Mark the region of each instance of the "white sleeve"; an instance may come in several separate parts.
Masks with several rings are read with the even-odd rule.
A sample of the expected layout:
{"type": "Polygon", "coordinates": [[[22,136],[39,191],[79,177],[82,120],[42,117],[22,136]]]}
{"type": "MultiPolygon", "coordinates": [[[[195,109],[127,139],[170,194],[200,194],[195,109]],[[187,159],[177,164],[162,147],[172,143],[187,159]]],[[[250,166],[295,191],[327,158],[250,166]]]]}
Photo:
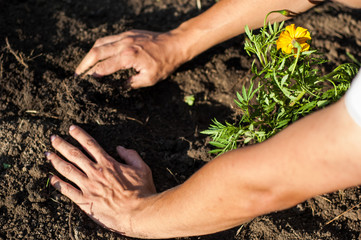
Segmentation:
{"type": "Polygon", "coordinates": [[[348,111],[348,112],[354,121],[361,127],[361,70],[360,68],[359,72],[353,81],[352,81],[350,89],[347,91],[345,99],[346,107],[348,111]]]}

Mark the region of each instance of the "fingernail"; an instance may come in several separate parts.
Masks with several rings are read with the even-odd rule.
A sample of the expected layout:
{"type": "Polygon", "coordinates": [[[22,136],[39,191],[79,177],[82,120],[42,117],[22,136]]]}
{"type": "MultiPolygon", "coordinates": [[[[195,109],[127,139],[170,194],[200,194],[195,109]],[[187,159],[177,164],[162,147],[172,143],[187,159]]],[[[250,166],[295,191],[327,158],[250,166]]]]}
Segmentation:
{"type": "Polygon", "coordinates": [[[51,142],[52,142],[58,137],[56,135],[52,135],[50,138],[51,142]]]}
{"type": "Polygon", "coordinates": [[[78,77],[80,75],[76,73],[75,72],[74,77],[78,77]]]}
{"type": "Polygon", "coordinates": [[[90,75],[95,78],[100,78],[104,76],[99,74],[95,72],[92,74],[90,75]]]}
{"type": "Polygon", "coordinates": [[[44,153],[47,159],[49,157],[51,153],[46,151],[45,153],[44,151],[44,153]]]}
{"type": "Polygon", "coordinates": [[[69,131],[71,131],[75,129],[77,127],[75,125],[71,125],[69,128],[69,131]]]}

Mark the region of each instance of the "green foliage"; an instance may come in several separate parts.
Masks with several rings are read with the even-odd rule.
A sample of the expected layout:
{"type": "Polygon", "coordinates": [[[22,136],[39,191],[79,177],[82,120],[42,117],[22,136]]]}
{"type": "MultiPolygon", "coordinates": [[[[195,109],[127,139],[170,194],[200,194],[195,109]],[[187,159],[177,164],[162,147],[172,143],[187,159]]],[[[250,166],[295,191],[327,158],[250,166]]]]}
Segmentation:
{"type": "Polygon", "coordinates": [[[316,49],[302,52],[299,44],[292,45],[299,50],[289,55],[277,50],[276,42],[283,29],[284,22],[271,24],[266,22],[257,35],[247,27],[245,28],[246,38],[244,50],[250,55],[256,56],[251,68],[253,76],[248,85],[242,87],[241,93],[237,93],[236,105],[241,109],[242,114],[238,123],[231,124],[227,122],[223,124],[214,119],[208,130],[201,132],[212,137],[210,144],[216,148],[209,152],[220,154],[246,144],[264,141],[298,119],[339,99],[347,90],[358,69],[356,64],[349,63],[340,65],[327,75],[322,76],[318,67],[326,62],[316,49]]]}
{"type": "Polygon", "coordinates": [[[3,163],[3,168],[6,169],[11,168],[11,165],[9,164],[3,163]]]}
{"type": "Polygon", "coordinates": [[[190,106],[193,106],[194,104],[195,99],[194,95],[188,95],[184,97],[184,102],[190,106]]]}

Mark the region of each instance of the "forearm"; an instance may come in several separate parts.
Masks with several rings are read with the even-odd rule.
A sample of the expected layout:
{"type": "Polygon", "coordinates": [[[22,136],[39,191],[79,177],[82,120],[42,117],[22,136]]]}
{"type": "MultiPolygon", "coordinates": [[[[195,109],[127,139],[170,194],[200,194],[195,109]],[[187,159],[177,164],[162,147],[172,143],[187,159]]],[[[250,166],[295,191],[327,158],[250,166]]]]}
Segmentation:
{"type": "Polygon", "coordinates": [[[361,151],[358,145],[361,141],[361,128],[354,123],[347,113],[342,100],[332,106],[297,122],[276,136],[263,143],[229,152],[215,159],[195,174],[186,183],[152,198],[151,205],[141,214],[142,219],[138,222],[138,226],[146,236],[159,238],[195,235],[217,232],[238,225],[255,217],[269,212],[288,208],[313,196],[360,184],[361,159],[361,151]]]}
{"type": "MultiPolygon", "coordinates": [[[[247,24],[252,29],[256,29],[263,26],[264,18],[270,11],[286,9],[296,13],[300,13],[310,9],[313,5],[307,0],[296,0],[292,1],[286,0],[278,0],[274,1],[270,0],[221,0],[208,10],[202,14],[183,23],[176,29],[170,32],[177,37],[184,52],[185,61],[187,61],[204,51],[213,46],[240,34],[244,32],[244,29],[247,24]]],[[[270,21],[281,21],[287,19],[286,17],[279,14],[272,14],[268,17],[270,21]]]]}

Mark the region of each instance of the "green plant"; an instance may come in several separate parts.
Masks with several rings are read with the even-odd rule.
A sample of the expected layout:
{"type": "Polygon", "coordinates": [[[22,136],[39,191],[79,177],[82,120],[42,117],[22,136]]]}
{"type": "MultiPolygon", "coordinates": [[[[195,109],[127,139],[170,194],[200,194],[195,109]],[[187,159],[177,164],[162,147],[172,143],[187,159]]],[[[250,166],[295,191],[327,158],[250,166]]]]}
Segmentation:
{"type": "MultiPolygon", "coordinates": [[[[220,154],[246,144],[264,141],[298,119],[339,99],[347,90],[358,69],[357,65],[352,63],[341,64],[330,73],[323,76],[318,66],[327,62],[316,49],[310,49],[311,36],[308,30],[300,27],[296,28],[293,24],[284,28],[284,22],[271,24],[267,22],[267,14],[263,28],[256,34],[246,26],[245,31],[246,37],[244,50],[250,55],[256,56],[251,68],[253,75],[247,87],[243,85],[241,93],[237,93],[236,105],[240,108],[242,113],[238,123],[221,123],[214,119],[208,130],[202,131],[203,134],[210,135],[213,140],[209,143],[216,148],[209,152],[220,154]]],[[[285,9],[278,12],[284,15],[288,13],[285,9]]]]}
{"type": "Polygon", "coordinates": [[[188,95],[184,97],[184,102],[190,106],[193,106],[194,104],[195,99],[194,95],[188,95]]]}
{"type": "Polygon", "coordinates": [[[11,168],[11,165],[6,163],[3,163],[3,168],[6,169],[11,168]]]}

